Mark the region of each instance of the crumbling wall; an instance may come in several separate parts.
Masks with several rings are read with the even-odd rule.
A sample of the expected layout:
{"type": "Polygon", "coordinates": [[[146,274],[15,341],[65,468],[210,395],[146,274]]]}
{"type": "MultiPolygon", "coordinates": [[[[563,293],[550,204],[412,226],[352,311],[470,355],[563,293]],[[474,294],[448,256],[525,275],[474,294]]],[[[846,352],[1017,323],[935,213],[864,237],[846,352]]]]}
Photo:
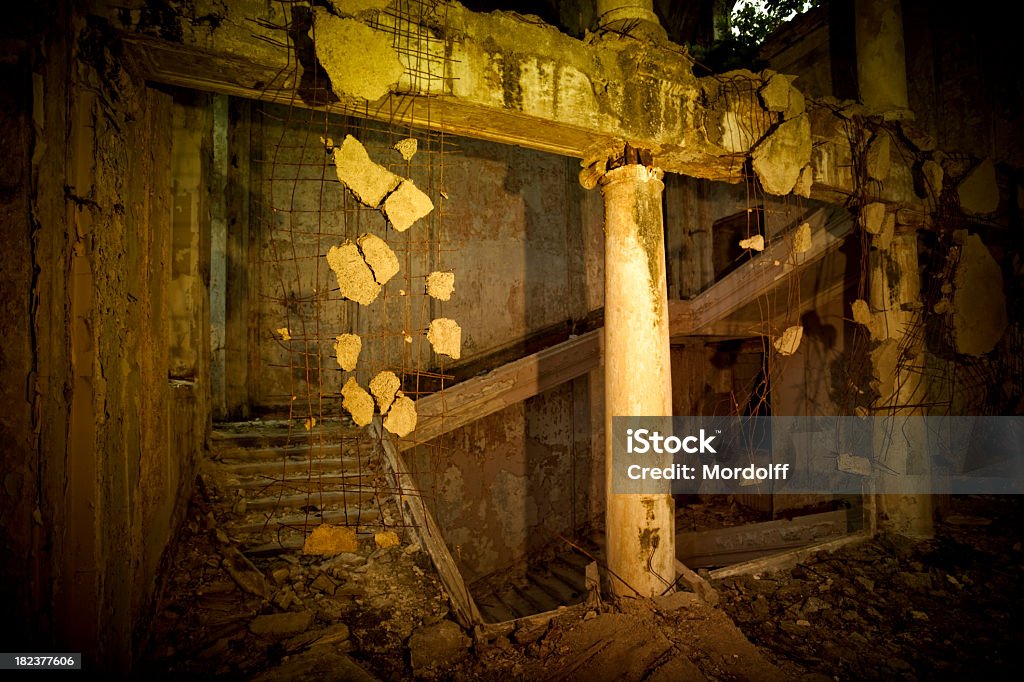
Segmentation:
{"type": "Polygon", "coordinates": [[[6,203],[12,219],[5,223],[5,244],[25,258],[23,267],[4,271],[4,299],[11,302],[7,346],[16,362],[3,362],[4,385],[10,388],[3,479],[6,492],[14,493],[4,507],[5,578],[13,571],[21,581],[6,584],[16,591],[10,646],[27,650],[81,651],[93,669],[127,673],[161,558],[187,503],[208,411],[202,388],[174,396],[168,384],[168,321],[166,310],[170,260],[171,204],[170,192],[171,97],[147,86],[124,59],[115,36],[102,21],[83,20],[66,11],[47,18],[45,35],[31,50],[13,90],[12,140],[31,122],[30,147],[13,145],[32,160],[29,172],[5,174],[18,184],[6,203]],[[16,209],[15,199],[28,195],[28,210],[16,209]],[[31,423],[23,419],[30,404],[31,423]]]}

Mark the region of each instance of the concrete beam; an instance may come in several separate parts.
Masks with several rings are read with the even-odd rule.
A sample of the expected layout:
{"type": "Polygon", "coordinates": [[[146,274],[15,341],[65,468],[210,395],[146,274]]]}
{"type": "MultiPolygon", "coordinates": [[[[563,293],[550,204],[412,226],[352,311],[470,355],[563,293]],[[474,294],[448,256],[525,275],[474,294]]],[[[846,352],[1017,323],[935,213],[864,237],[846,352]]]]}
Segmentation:
{"type": "MultiPolygon", "coordinates": [[[[728,182],[741,182],[746,157],[780,130],[807,131],[800,118],[807,115],[812,144],[798,144],[799,153],[811,148],[812,159],[791,159],[798,169],[810,161],[814,179],[811,197],[844,203],[855,192],[850,129],[864,124],[836,112],[836,104],[807,103],[786,77],[766,89],[774,74],[739,71],[697,79],[685,47],[650,45],[611,34],[585,43],[509,12],[474,13],[453,2],[437,2],[425,17],[400,17],[384,11],[346,18],[299,5],[240,0],[224,8],[215,25],[197,25],[184,15],[156,27],[145,12],[97,8],[117,28],[145,76],[154,81],[270,102],[326,109],[348,115],[427,128],[579,158],[587,165],[603,160],[625,143],[653,151],[652,164],[669,172],[728,182]],[[385,82],[391,77],[374,71],[377,60],[330,59],[331,50],[353,50],[350,31],[358,23],[360,35],[386,39],[404,70],[379,99],[371,102],[331,87],[331,80],[363,93],[376,91],[352,84],[361,78],[385,82]]],[[[886,201],[914,203],[919,200],[902,185],[886,201]]]]}

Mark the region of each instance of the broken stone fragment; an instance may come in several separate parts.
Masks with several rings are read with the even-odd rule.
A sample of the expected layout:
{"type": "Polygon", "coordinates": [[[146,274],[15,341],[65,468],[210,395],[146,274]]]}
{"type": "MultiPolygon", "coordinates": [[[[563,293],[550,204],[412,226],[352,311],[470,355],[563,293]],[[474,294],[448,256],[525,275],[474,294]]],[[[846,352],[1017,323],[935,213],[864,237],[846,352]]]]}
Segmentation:
{"type": "Polygon", "coordinates": [[[426,671],[453,663],[467,654],[471,641],[457,624],[449,620],[444,620],[438,623],[420,628],[412,634],[409,640],[410,662],[415,675],[421,675],[426,671]]]}
{"type": "Polygon", "coordinates": [[[411,180],[403,180],[395,191],[388,196],[383,208],[385,214],[394,228],[400,232],[405,231],[417,221],[430,213],[434,207],[432,201],[425,193],[418,189],[411,180]]]}
{"type": "Polygon", "coordinates": [[[808,164],[801,171],[793,190],[793,195],[810,198],[814,174],[812,165],[808,164]]]}
{"type": "Polygon", "coordinates": [[[317,58],[327,73],[335,94],[355,96],[372,102],[383,97],[393,90],[406,70],[392,44],[391,36],[385,32],[374,30],[362,22],[351,19],[336,17],[323,8],[314,7],[314,25],[311,33],[317,58]]]}
{"type": "Polygon", "coordinates": [[[891,163],[891,145],[889,135],[884,131],[879,131],[869,144],[866,154],[865,161],[866,171],[869,177],[875,180],[884,181],[888,176],[891,163]]]}
{"type": "Polygon", "coordinates": [[[773,345],[780,356],[787,356],[793,355],[799,347],[802,338],[803,330],[802,325],[788,327],[780,337],[774,340],[773,345]]]}
{"type": "Polygon", "coordinates": [[[400,268],[398,259],[385,241],[372,234],[365,234],[356,239],[365,261],[370,268],[377,283],[383,286],[398,272],[400,268]]]}
{"type": "Polygon", "coordinates": [[[270,589],[264,574],[240,551],[234,545],[228,545],[221,549],[223,568],[242,590],[250,594],[266,599],[270,597],[270,589]]]}
{"type": "Polygon", "coordinates": [[[968,173],[958,186],[957,192],[961,208],[968,213],[974,215],[984,215],[994,213],[999,207],[999,190],[996,177],[995,167],[990,159],[985,159],[968,173]]]}
{"type": "Polygon", "coordinates": [[[429,296],[438,300],[449,301],[454,289],[455,274],[451,272],[444,272],[436,271],[431,273],[427,276],[426,285],[426,291],[429,296]]]}
{"type": "Polygon", "coordinates": [[[790,84],[791,78],[782,74],[774,73],[767,80],[759,91],[760,96],[765,108],[769,111],[776,112],[783,112],[790,106],[790,84]]]}
{"type": "Polygon", "coordinates": [[[272,637],[280,637],[297,634],[306,631],[312,623],[313,614],[309,611],[260,615],[255,618],[250,622],[249,629],[254,634],[272,637]]]}
{"type": "Polygon", "coordinates": [[[878,202],[873,202],[864,206],[861,210],[860,214],[862,226],[867,233],[874,235],[880,234],[884,225],[886,213],[886,207],[884,203],[878,202]]]}
{"type": "Polygon", "coordinates": [[[311,534],[306,538],[303,548],[303,554],[317,556],[331,557],[344,553],[353,553],[357,551],[358,545],[355,531],[347,527],[322,524],[313,530],[311,534]]]}
{"type": "Polygon", "coordinates": [[[800,254],[808,252],[812,246],[812,240],[811,227],[809,223],[803,222],[797,229],[794,235],[793,242],[793,249],[795,253],[800,254]]]}
{"type": "Polygon", "coordinates": [[[743,249],[751,250],[760,252],[764,250],[765,246],[764,237],[759,234],[746,239],[739,240],[739,247],[743,249]]]}
{"type": "Polygon", "coordinates": [[[351,416],[355,424],[361,427],[370,423],[373,416],[374,400],[357,382],[354,377],[349,377],[342,389],[343,407],[351,416]]]}
{"type": "Polygon", "coordinates": [[[853,318],[855,322],[864,326],[868,329],[870,335],[873,340],[881,340],[886,337],[884,327],[879,316],[874,315],[870,310],[868,303],[862,299],[856,299],[852,305],[852,310],[853,318]]]}
{"type": "Polygon", "coordinates": [[[355,369],[361,349],[361,339],[358,335],[345,333],[337,336],[334,348],[337,360],[340,367],[346,371],[351,371],[355,369]]]}
{"type": "Polygon", "coordinates": [[[340,293],[343,297],[364,305],[368,305],[374,301],[380,292],[381,287],[374,278],[373,273],[360,252],[358,246],[347,239],[343,244],[331,247],[327,254],[327,263],[336,275],[340,293]]]}
{"type": "Polygon", "coordinates": [[[461,355],[461,327],[453,320],[445,318],[440,318],[431,321],[427,334],[427,338],[435,353],[446,355],[454,359],[459,359],[461,355]]]}
{"type": "Polygon", "coordinates": [[[338,180],[362,203],[372,208],[378,207],[387,195],[402,183],[401,178],[380,165],[371,160],[363,145],[351,135],[346,135],[341,147],[335,149],[333,156],[338,180]]]}
{"type": "Polygon", "coordinates": [[[400,380],[392,371],[382,371],[375,376],[370,382],[369,386],[370,390],[376,401],[380,414],[386,414],[391,406],[400,387],[400,380]]]}
{"type": "Polygon", "coordinates": [[[962,243],[961,252],[954,275],[953,300],[953,326],[955,347],[958,352],[970,355],[983,355],[993,350],[1005,332],[1008,323],[1003,278],[1000,267],[988,248],[977,234],[968,235],[964,229],[954,232],[954,239],[962,243]]]}
{"type": "Polygon", "coordinates": [[[417,419],[417,414],[414,401],[403,394],[400,390],[390,409],[384,419],[383,426],[390,432],[399,437],[405,437],[414,430],[417,419]]]}
{"type": "Polygon", "coordinates": [[[810,123],[806,113],[783,122],[756,145],[752,152],[752,166],[766,192],[777,195],[788,195],[794,188],[803,168],[809,164],[811,159],[811,136],[810,123]]]}
{"type": "Polygon", "coordinates": [[[418,149],[418,142],[416,138],[406,138],[394,144],[393,149],[399,152],[405,161],[410,161],[416,153],[418,149]]]}
{"type": "Polygon", "coordinates": [[[400,543],[399,537],[395,531],[385,531],[381,532],[377,532],[374,537],[375,543],[379,548],[385,549],[398,546],[400,543]]]}

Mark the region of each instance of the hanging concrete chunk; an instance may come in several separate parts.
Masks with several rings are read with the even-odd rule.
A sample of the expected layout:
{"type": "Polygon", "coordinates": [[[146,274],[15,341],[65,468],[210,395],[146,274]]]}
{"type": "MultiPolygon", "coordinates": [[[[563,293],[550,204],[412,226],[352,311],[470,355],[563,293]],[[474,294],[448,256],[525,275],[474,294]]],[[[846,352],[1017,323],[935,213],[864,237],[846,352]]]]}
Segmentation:
{"type": "Polygon", "coordinates": [[[438,300],[449,301],[454,289],[455,274],[451,272],[444,272],[436,271],[429,274],[426,281],[426,291],[428,295],[438,300]]]}
{"type": "Polygon", "coordinates": [[[372,420],[374,408],[374,400],[356,381],[354,377],[349,377],[342,389],[343,407],[351,416],[356,425],[365,426],[372,420]]]}
{"type": "Polygon", "coordinates": [[[386,414],[391,406],[400,387],[400,380],[392,371],[382,371],[375,376],[370,382],[369,386],[370,390],[376,401],[380,414],[386,414]]]}
{"type": "Polygon", "coordinates": [[[773,112],[784,112],[790,105],[791,77],[779,73],[775,73],[769,76],[766,82],[759,91],[761,99],[766,109],[773,112]]]}
{"type": "Polygon", "coordinates": [[[394,228],[401,232],[405,231],[417,221],[430,213],[434,207],[430,198],[423,192],[417,188],[411,180],[404,180],[396,191],[390,194],[384,204],[384,212],[394,228]]]}
{"type": "Polygon", "coordinates": [[[811,227],[809,223],[803,222],[797,229],[794,235],[793,242],[793,251],[798,254],[805,253],[811,249],[812,245],[812,240],[811,227]]]}
{"type": "Polygon", "coordinates": [[[384,419],[383,426],[390,432],[399,437],[405,437],[414,430],[417,419],[417,415],[414,402],[399,391],[393,405],[384,419]]]}
{"type": "Polygon", "coordinates": [[[954,239],[962,243],[961,252],[954,277],[953,299],[955,348],[958,352],[970,355],[983,355],[993,350],[1003,335],[1007,326],[1007,316],[1001,269],[989,250],[977,234],[967,235],[965,229],[954,232],[954,239]]]}
{"type": "Polygon", "coordinates": [[[314,8],[314,27],[312,34],[317,58],[327,73],[335,93],[357,97],[373,102],[385,96],[395,88],[405,69],[392,45],[390,36],[383,32],[377,32],[361,22],[352,19],[338,18],[321,8],[314,8]]]}
{"type": "Polygon", "coordinates": [[[740,240],[738,244],[741,248],[760,252],[764,250],[765,246],[764,237],[759,234],[749,238],[740,240]]]}
{"type": "Polygon", "coordinates": [[[860,214],[862,227],[868,233],[874,235],[880,234],[883,228],[886,215],[886,207],[884,203],[874,202],[866,205],[862,208],[860,214]]]}
{"type": "Polygon", "coordinates": [[[416,138],[406,138],[394,144],[392,148],[399,152],[405,161],[410,161],[416,153],[418,148],[418,142],[416,138]]]}
{"type": "Polygon", "coordinates": [[[801,197],[810,198],[814,174],[813,169],[811,165],[806,165],[801,171],[793,190],[793,194],[801,197]]]}
{"type": "Polygon", "coordinates": [[[862,299],[856,299],[852,305],[852,312],[854,321],[866,327],[872,339],[877,340],[881,340],[885,338],[884,328],[877,317],[871,312],[868,303],[862,299]]]}
{"type": "Polygon", "coordinates": [[[371,160],[363,145],[351,135],[346,135],[341,147],[335,149],[333,156],[339,181],[352,192],[360,202],[372,208],[378,207],[385,197],[397,187],[403,179],[371,160]]]}
{"type": "Polygon", "coordinates": [[[454,359],[459,359],[461,355],[461,327],[452,319],[440,318],[431,321],[427,334],[427,338],[435,353],[447,355],[454,359]]]}
{"type": "Polygon", "coordinates": [[[334,347],[338,365],[345,371],[351,371],[355,369],[361,349],[361,339],[358,335],[345,333],[336,337],[336,341],[334,347]]]}
{"type": "Polygon", "coordinates": [[[752,165],[765,191],[777,195],[787,195],[793,190],[803,168],[810,163],[811,151],[811,133],[809,119],[805,113],[797,117],[782,123],[755,147],[752,153],[752,165]]]}
{"type": "Polygon", "coordinates": [[[385,241],[372,234],[365,234],[356,239],[365,261],[372,271],[374,278],[378,284],[385,285],[394,275],[398,273],[400,268],[398,259],[385,241]]]}
{"type": "Polygon", "coordinates": [[[883,131],[879,131],[872,140],[867,149],[865,163],[867,173],[870,178],[883,182],[888,176],[891,163],[891,144],[889,135],[883,131]]]}
{"type": "Polygon", "coordinates": [[[984,215],[993,213],[998,209],[999,201],[999,190],[996,177],[995,167],[990,159],[986,159],[972,169],[959,185],[957,191],[961,207],[966,212],[975,215],[984,215]]]}
{"type": "Polygon", "coordinates": [[[780,337],[774,340],[773,345],[780,356],[787,356],[793,355],[799,347],[802,338],[803,330],[802,325],[788,327],[780,337]]]}
{"type": "Polygon", "coordinates": [[[331,247],[327,254],[327,261],[329,266],[335,273],[341,295],[345,298],[355,301],[363,305],[368,305],[375,300],[381,289],[380,285],[375,281],[373,273],[363,258],[356,244],[347,240],[342,245],[331,247]]]}

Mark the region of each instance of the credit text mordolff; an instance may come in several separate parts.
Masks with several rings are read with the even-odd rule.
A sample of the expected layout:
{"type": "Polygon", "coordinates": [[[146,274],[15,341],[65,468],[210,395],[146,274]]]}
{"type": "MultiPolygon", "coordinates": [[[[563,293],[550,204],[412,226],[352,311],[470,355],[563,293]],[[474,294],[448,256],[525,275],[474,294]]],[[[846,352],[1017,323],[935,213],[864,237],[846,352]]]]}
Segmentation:
{"type": "MultiPolygon", "coordinates": [[[[790,464],[775,464],[764,467],[758,467],[752,464],[745,467],[728,467],[717,465],[701,465],[701,479],[706,480],[746,480],[750,481],[779,480],[787,480],[790,464]]],[[[637,464],[633,464],[627,467],[627,476],[632,480],[696,480],[697,466],[677,464],[667,467],[643,467],[637,464]]]]}

